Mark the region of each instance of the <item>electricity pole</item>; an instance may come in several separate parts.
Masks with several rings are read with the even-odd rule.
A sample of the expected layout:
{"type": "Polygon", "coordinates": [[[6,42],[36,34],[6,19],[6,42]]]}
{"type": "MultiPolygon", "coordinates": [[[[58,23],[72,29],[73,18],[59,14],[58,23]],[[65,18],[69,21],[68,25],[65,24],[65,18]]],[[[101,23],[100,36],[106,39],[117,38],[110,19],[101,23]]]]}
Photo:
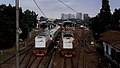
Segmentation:
{"type": "Polygon", "coordinates": [[[19,68],[19,0],[14,1],[16,2],[16,68],[19,68]]]}

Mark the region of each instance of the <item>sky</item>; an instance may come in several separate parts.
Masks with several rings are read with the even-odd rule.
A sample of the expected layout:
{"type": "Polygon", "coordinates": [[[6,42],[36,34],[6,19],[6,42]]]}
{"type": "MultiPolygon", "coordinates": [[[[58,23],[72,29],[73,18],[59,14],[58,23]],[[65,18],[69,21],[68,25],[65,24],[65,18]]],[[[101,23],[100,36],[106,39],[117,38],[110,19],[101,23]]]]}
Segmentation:
{"type": "MultiPolygon", "coordinates": [[[[67,14],[71,13],[72,14],[76,14],[76,12],[70,9],[57,0],[35,0],[46,16],[46,17],[51,18],[61,18],[61,14],[63,13],[67,14]]],[[[80,12],[84,14],[89,14],[90,17],[93,17],[97,15],[100,11],[102,5],[102,1],[101,3],[102,0],[60,0],[69,6],[71,7],[78,12],[80,12]]],[[[22,7],[22,8],[24,12],[27,8],[28,9],[32,11],[35,11],[39,16],[43,16],[43,15],[37,7],[33,1],[34,0],[19,0],[19,6],[22,7]]],[[[109,0],[109,3],[112,14],[114,12],[115,8],[120,8],[120,0],[109,0]]],[[[6,5],[10,4],[14,6],[15,4],[15,0],[0,0],[0,5],[2,4],[6,4],[6,5]]]]}

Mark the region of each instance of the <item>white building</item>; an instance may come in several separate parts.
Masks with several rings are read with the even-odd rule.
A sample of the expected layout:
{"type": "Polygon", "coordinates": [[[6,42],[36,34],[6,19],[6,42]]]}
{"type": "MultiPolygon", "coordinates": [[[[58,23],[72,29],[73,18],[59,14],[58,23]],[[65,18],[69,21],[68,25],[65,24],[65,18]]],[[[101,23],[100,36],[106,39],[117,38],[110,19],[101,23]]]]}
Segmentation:
{"type": "Polygon", "coordinates": [[[61,14],[61,19],[66,20],[73,18],[75,18],[75,15],[73,14],[63,14],[65,13],[61,14]]]}
{"type": "Polygon", "coordinates": [[[65,18],[65,14],[63,14],[65,13],[61,14],[61,19],[65,19],[64,16],[65,18]]]}
{"type": "Polygon", "coordinates": [[[74,18],[75,20],[75,15],[73,14],[69,14],[69,19],[73,19],[74,18]]]}
{"type": "Polygon", "coordinates": [[[80,12],[81,13],[76,13],[76,19],[78,19],[82,20],[82,13],[80,12]]]}
{"type": "Polygon", "coordinates": [[[61,19],[65,20],[68,19],[69,19],[69,15],[67,14],[63,14],[65,13],[61,14],[61,19]]]}

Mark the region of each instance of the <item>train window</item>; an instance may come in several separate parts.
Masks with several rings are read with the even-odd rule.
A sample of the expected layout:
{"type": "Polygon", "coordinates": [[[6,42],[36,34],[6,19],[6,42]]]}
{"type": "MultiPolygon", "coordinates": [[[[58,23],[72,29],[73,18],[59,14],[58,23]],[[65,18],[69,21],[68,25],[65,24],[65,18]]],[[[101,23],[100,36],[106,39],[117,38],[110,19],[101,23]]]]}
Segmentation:
{"type": "Polygon", "coordinates": [[[66,37],[66,39],[70,39],[70,37],[66,37]]]}
{"type": "Polygon", "coordinates": [[[65,34],[64,37],[72,37],[72,35],[70,34],[65,34]]]}
{"type": "Polygon", "coordinates": [[[38,36],[38,38],[43,38],[40,36],[38,36]]]}

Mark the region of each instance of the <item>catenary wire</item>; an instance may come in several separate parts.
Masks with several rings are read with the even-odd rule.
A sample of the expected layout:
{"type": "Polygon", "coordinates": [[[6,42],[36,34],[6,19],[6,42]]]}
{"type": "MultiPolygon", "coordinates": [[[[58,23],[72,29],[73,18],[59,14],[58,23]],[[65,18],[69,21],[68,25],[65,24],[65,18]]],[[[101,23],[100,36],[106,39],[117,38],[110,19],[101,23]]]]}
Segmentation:
{"type": "Polygon", "coordinates": [[[57,0],[60,2],[64,5],[68,7],[70,9],[76,12],[77,14],[78,12],[77,11],[66,4],[62,1],[61,0],[57,0]]]}
{"type": "Polygon", "coordinates": [[[39,6],[35,0],[33,0],[36,5],[42,14],[47,18],[47,17],[40,7],[39,6]]]}

